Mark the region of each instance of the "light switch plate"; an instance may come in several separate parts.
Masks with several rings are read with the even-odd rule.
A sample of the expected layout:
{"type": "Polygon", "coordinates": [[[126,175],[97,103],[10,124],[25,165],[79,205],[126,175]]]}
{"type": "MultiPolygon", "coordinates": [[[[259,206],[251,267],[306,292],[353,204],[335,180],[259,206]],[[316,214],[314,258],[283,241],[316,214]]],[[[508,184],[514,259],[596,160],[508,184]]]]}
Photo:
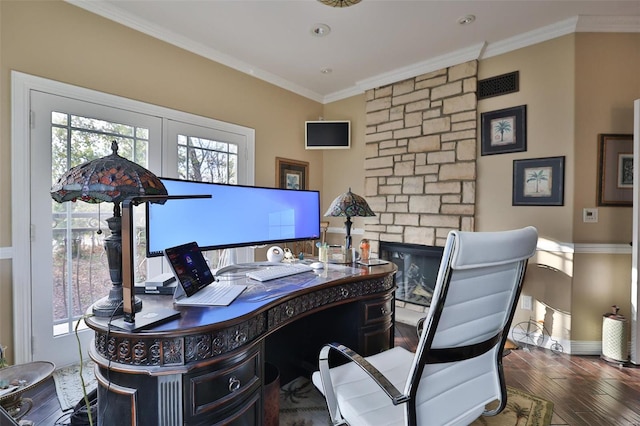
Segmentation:
{"type": "Polygon", "coordinates": [[[583,222],[586,223],[597,223],[598,221],[598,209],[596,208],[584,208],[583,211],[583,222]]]}

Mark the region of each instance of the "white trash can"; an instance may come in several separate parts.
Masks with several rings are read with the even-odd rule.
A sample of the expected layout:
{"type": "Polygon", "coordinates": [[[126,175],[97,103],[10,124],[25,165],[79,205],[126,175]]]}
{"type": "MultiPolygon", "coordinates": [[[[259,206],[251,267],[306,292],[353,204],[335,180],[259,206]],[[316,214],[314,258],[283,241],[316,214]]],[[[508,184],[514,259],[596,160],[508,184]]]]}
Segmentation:
{"type": "Polygon", "coordinates": [[[619,306],[613,305],[611,313],[607,313],[603,315],[602,341],[602,358],[611,362],[624,363],[628,361],[628,351],[626,327],[627,321],[625,317],[619,314],[619,306]]]}

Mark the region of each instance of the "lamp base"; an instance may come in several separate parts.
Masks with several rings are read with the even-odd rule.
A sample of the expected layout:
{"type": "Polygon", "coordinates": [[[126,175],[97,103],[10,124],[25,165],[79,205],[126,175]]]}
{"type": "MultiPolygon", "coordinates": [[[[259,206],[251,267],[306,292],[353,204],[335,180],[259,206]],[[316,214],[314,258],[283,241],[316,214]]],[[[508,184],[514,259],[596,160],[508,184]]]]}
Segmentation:
{"type": "MultiPolygon", "coordinates": [[[[120,297],[115,297],[111,294],[95,302],[92,307],[93,314],[97,317],[110,317],[123,315],[123,301],[122,294],[120,291],[120,297]]],[[[134,308],[136,313],[142,309],[142,301],[137,297],[135,297],[134,308]]]]}

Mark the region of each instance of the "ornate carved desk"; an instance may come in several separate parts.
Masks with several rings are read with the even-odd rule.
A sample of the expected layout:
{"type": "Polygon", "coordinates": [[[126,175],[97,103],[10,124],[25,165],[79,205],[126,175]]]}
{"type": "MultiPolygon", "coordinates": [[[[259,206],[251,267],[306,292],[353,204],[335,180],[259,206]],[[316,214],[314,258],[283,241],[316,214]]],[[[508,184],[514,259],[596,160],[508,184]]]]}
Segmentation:
{"type": "MultiPolygon", "coordinates": [[[[91,317],[85,321],[96,333],[89,355],[97,363],[99,425],[116,425],[149,425],[158,426],[231,424],[236,425],[262,425],[264,370],[265,361],[278,367],[282,384],[316,369],[319,350],[324,343],[336,341],[346,344],[366,356],[390,348],[393,344],[395,265],[388,264],[368,268],[334,267],[325,272],[307,273],[261,283],[243,278],[237,280],[250,286],[228,307],[175,307],[182,313],[179,318],[144,331],[132,333],[109,326],[106,318],[91,317]]],[[[173,304],[170,296],[142,296],[143,309],[138,315],[173,304]]]]}

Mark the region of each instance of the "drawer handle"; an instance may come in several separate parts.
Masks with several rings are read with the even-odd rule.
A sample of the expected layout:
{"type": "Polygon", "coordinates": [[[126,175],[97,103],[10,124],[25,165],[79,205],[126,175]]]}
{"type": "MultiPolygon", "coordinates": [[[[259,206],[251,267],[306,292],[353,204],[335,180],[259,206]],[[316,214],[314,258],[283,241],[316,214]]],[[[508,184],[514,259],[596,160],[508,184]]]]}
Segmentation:
{"type": "Polygon", "coordinates": [[[247,339],[247,338],[246,334],[240,332],[236,332],[235,338],[235,342],[238,343],[244,343],[247,339]]]}
{"type": "Polygon", "coordinates": [[[381,307],[381,311],[382,315],[386,315],[388,312],[386,308],[385,307],[381,307]]]}
{"type": "Polygon", "coordinates": [[[347,297],[349,295],[349,291],[345,288],[341,288],[340,292],[343,297],[347,297]]]}
{"type": "Polygon", "coordinates": [[[289,306],[288,305],[285,309],[285,313],[288,317],[292,317],[294,315],[295,311],[293,307],[289,306]]]}
{"type": "Polygon", "coordinates": [[[229,380],[229,386],[228,388],[230,392],[232,392],[236,391],[240,388],[241,384],[240,380],[238,379],[234,376],[232,376],[229,380]]]}

